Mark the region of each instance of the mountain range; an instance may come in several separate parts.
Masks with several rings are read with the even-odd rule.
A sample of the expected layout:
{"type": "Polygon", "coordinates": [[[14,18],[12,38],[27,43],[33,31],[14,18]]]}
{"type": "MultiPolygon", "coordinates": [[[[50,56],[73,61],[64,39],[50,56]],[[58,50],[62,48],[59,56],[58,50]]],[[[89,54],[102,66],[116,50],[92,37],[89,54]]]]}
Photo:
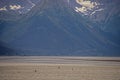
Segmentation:
{"type": "Polygon", "coordinates": [[[118,0],[65,0],[15,0],[0,0],[1,4],[0,9],[0,55],[34,55],[55,56],[120,56],[120,24],[120,7],[119,5],[120,1],[118,0]]]}

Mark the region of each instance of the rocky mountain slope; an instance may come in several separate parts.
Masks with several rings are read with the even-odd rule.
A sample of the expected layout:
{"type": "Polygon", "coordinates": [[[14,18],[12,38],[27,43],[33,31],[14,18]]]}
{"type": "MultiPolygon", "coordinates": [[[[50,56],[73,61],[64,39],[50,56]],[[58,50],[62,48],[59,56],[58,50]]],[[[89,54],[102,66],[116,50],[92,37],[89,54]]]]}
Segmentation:
{"type": "MultiPolygon", "coordinates": [[[[119,51],[120,53],[120,37],[119,39],[120,30],[119,25],[120,27],[120,18],[119,13],[120,15],[120,9],[116,9],[120,6],[118,4],[119,0],[116,0],[111,2],[108,0],[90,0],[92,1],[86,0],[35,0],[26,0],[22,1],[18,0],[16,3],[14,0],[9,2],[10,3],[5,5],[7,5],[7,10],[2,10],[2,8],[1,7],[0,16],[0,40],[1,42],[9,45],[12,51],[13,50],[18,55],[67,55],[94,56],[120,56],[119,51]],[[30,7],[26,5],[30,5],[31,3],[31,7],[30,7]],[[11,9],[10,6],[10,5],[12,5],[11,9]],[[10,10],[12,9],[16,9],[14,10],[10,10]],[[14,2],[15,4],[12,3],[14,2]]],[[[9,51],[8,55],[15,55],[13,52],[13,54],[9,51]]],[[[5,54],[6,56],[6,54],[5,50],[1,50],[5,54]]]]}

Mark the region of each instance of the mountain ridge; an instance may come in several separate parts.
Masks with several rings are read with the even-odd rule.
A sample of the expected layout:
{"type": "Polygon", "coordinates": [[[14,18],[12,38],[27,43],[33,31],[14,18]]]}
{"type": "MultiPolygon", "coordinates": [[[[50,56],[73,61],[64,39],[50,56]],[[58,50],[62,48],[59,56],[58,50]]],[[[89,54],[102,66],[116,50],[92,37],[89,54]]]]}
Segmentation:
{"type": "MultiPolygon", "coordinates": [[[[2,41],[9,45],[10,45],[11,50],[15,50],[15,53],[7,53],[10,55],[58,55],[70,55],[75,56],[73,55],[86,56],[120,56],[119,51],[120,53],[120,49],[119,38],[117,37],[113,39],[114,34],[112,38],[111,32],[106,32],[100,28],[100,26],[89,19],[76,12],[68,3],[63,0],[55,1],[57,0],[51,0],[53,1],[47,0],[42,0],[41,2],[36,4],[28,13],[18,16],[19,19],[12,20],[14,19],[12,17],[11,20],[1,21],[2,24],[0,24],[3,28],[0,32],[1,32],[0,37],[0,41],[2,41]]],[[[114,26],[114,22],[113,24],[112,28],[114,26]]]]}

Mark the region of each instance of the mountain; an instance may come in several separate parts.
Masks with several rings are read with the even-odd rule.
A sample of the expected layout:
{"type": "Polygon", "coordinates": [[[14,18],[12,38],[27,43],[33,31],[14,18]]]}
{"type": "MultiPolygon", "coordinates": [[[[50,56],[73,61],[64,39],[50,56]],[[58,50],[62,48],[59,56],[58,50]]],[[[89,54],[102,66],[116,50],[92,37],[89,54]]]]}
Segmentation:
{"type": "Polygon", "coordinates": [[[0,55],[3,56],[10,56],[14,55],[12,56],[16,55],[16,51],[13,49],[11,49],[11,47],[9,45],[2,42],[0,42],[0,55]]]}
{"type": "MultiPolygon", "coordinates": [[[[120,37],[119,39],[120,30],[119,25],[120,27],[120,18],[119,13],[120,15],[120,10],[116,9],[116,6],[119,7],[119,3],[118,5],[119,0],[112,1],[106,0],[38,0],[27,0],[23,1],[18,0],[16,3],[14,0],[9,3],[10,4],[4,4],[9,7],[10,7],[11,4],[14,10],[8,9],[4,12],[1,8],[0,17],[0,40],[1,42],[6,44],[6,46],[1,48],[5,48],[9,47],[10,51],[7,51],[7,54],[12,55],[49,55],[68,56],[116,56],[120,56],[120,37]],[[28,6],[22,4],[33,4],[28,9],[28,6]],[[20,9],[19,10],[20,6],[25,8],[20,9]],[[112,12],[109,12],[111,8],[112,12]],[[19,14],[20,11],[24,11],[20,13],[19,14]]],[[[6,49],[0,49],[1,52],[5,53],[0,55],[6,55],[6,49]]]]}

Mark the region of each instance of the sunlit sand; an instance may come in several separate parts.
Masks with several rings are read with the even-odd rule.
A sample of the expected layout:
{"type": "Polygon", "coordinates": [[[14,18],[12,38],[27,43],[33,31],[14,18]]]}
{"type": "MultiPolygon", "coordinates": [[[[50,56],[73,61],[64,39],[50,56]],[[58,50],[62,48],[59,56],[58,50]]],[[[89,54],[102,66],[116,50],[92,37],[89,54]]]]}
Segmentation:
{"type": "Polygon", "coordinates": [[[54,57],[32,57],[34,56],[28,57],[20,57],[14,56],[16,57],[0,57],[0,80],[120,80],[120,59],[119,57],[115,58],[107,57],[54,57]]]}

